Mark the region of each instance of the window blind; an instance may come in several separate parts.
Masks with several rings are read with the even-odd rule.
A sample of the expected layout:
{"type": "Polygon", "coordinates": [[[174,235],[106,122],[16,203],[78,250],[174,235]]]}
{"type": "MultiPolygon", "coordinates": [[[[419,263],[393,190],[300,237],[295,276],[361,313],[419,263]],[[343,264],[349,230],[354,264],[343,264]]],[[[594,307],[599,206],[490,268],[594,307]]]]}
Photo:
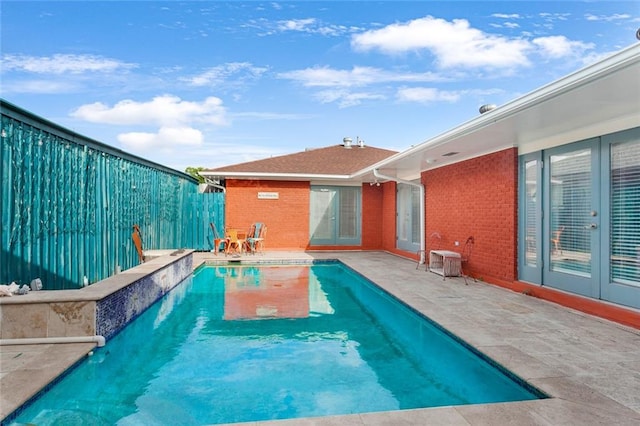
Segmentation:
{"type": "Polygon", "coordinates": [[[610,224],[611,246],[611,281],[637,286],[640,286],[640,141],[631,142],[614,144],[611,147],[611,186],[610,190],[611,220],[610,224]]]}

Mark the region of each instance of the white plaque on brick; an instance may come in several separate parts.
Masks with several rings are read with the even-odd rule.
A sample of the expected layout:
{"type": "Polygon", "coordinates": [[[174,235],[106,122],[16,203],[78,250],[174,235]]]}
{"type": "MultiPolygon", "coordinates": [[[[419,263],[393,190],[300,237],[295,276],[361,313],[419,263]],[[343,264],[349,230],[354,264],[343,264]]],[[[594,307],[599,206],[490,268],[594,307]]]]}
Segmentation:
{"type": "Polygon", "coordinates": [[[277,192],[258,192],[258,199],[279,199],[279,193],[277,192]]]}

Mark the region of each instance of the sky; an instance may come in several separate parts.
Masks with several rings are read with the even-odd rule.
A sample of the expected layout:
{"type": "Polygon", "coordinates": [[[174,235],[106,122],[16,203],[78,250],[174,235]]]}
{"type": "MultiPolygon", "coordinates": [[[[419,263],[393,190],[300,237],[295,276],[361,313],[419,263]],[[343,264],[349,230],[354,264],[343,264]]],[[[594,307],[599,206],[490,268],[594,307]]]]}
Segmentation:
{"type": "Polygon", "coordinates": [[[639,41],[634,36],[640,25],[640,2],[596,1],[218,1],[58,1],[1,0],[0,9],[0,86],[2,99],[87,137],[183,172],[186,167],[212,168],[339,144],[346,136],[370,146],[402,151],[475,118],[482,104],[502,105],[639,41]]]}

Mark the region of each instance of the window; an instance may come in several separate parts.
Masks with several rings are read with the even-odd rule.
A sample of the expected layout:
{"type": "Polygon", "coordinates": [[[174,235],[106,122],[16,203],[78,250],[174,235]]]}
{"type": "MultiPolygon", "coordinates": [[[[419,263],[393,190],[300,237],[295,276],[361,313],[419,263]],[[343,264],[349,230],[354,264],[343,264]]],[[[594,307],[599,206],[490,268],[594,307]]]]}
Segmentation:
{"type": "Polygon", "coordinates": [[[640,140],[628,143],[617,143],[611,145],[611,186],[610,190],[611,220],[610,228],[611,238],[611,281],[640,287],[640,140]]]}

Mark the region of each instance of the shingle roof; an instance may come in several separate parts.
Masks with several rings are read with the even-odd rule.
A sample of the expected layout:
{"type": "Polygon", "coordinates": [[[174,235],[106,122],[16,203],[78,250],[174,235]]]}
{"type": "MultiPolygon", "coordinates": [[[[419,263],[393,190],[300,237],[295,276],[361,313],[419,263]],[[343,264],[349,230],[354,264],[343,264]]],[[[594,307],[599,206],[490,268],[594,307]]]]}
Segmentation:
{"type": "Polygon", "coordinates": [[[241,173],[268,173],[277,174],[281,173],[337,175],[348,175],[363,169],[397,153],[396,151],[366,146],[362,148],[356,145],[349,150],[342,145],[335,145],[330,147],[311,149],[296,153],[211,169],[205,169],[206,172],[218,172],[222,175],[226,172],[241,173]]]}

